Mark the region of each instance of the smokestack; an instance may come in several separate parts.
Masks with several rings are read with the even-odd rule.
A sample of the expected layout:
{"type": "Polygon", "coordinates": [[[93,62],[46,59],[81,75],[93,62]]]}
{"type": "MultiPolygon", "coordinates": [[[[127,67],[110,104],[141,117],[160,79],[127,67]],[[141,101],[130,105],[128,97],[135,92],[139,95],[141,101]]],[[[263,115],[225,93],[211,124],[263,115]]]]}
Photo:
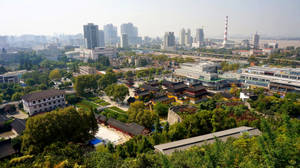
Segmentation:
{"type": "Polygon", "coordinates": [[[227,44],[227,39],[228,25],[228,16],[226,16],[225,19],[225,27],[224,36],[223,47],[225,48],[227,44]]]}

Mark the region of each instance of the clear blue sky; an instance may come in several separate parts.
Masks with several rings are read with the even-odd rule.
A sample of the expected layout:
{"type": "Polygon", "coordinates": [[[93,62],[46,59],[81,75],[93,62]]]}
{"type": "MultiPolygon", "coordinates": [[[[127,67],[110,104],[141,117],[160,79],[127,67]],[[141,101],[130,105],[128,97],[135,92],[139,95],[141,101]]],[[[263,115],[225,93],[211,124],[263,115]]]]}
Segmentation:
{"type": "Polygon", "coordinates": [[[82,25],[91,22],[98,24],[101,29],[104,24],[112,23],[118,27],[125,22],[131,22],[139,28],[139,35],[158,36],[162,36],[165,31],[174,31],[177,36],[181,27],[191,28],[193,34],[197,27],[204,27],[206,35],[211,36],[222,35],[224,31],[224,16],[229,15],[229,35],[238,34],[251,35],[257,31],[262,34],[266,34],[272,36],[300,36],[300,0],[0,0],[0,16],[1,20],[0,31],[0,35],[41,34],[52,35],[55,33],[60,33],[71,34],[82,33],[82,25]]]}

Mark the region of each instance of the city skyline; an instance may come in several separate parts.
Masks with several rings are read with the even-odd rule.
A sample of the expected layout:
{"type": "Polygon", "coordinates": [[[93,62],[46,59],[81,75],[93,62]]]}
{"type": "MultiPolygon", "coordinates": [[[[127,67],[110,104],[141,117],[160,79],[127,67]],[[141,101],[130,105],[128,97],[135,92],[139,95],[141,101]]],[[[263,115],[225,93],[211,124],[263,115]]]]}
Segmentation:
{"type": "Polygon", "coordinates": [[[169,31],[178,33],[183,27],[190,28],[193,35],[196,29],[203,27],[206,37],[222,37],[224,30],[224,17],[229,15],[228,32],[228,36],[242,35],[250,37],[257,31],[260,34],[272,36],[300,36],[300,21],[296,18],[300,15],[300,11],[296,9],[300,5],[300,1],[292,0],[285,1],[275,0],[270,3],[268,1],[254,0],[246,0],[242,2],[231,0],[219,0],[214,2],[189,0],[184,2],[177,0],[172,1],[168,0],[162,2],[155,0],[150,2],[134,0],[101,1],[91,0],[85,3],[82,1],[71,1],[67,0],[62,2],[57,0],[40,2],[36,0],[20,1],[22,0],[2,0],[0,3],[0,15],[5,16],[2,20],[2,24],[0,28],[0,35],[10,35],[33,34],[41,35],[66,34],[73,34],[82,33],[82,25],[89,23],[93,23],[99,25],[99,29],[103,29],[103,26],[111,23],[118,27],[118,34],[120,34],[120,28],[121,24],[130,22],[138,27],[140,36],[163,37],[164,33],[169,31]],[[12,8],[19,12],[10,12],[12,8]]]}

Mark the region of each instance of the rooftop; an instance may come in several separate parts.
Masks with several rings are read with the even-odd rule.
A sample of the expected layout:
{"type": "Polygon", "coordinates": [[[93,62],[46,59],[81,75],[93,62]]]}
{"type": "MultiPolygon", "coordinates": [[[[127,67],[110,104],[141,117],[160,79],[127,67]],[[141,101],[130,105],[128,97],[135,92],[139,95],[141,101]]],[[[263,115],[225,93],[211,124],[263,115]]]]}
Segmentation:
{"type": "Polygon", "coordinates": [[[7,157],[16,153],[15,149],[12,147],[11,141],[9,138],[8,140],[0,141],[0,159],[7,157]]]}
{"type": "Polygon", "coordinates": [[[12,127],[19,135],[22,134],[25,129],[26,125],[26,120],[20,119],[15,119],[11,124],[12,127]]]}
{"type": "Polygon", "coordinates": [[[110,125],[131,135],[133,135],[133,136],[142,134],[144,129],[145,129],[145,127],[135,123],[124,123],[118,120],[111,118],[109,118],[107,122],[110,125]]]}
{"type": "Polygon", "coordinates": [[[251,136],[259,135],[262,133],[256,128],[249,127],[243,126],[235,128],[226,130],[213,133],[195,137],[190,138],[176,141],[168,143],[157,145],[154,146],[155,150],[156,150],[164,154],[170,154],[173,152],[178,150],[178,151],[187,149],[193,146],[199,146],[215,142],[216,137],[217,138],[223,141],[230,137],[234,137],[236,138],[240,136],[244,133],[247,132],[251,136]]]}
{"type": "Polygon", "coordinates": [[[23,96],[22,99],[26,101],[30,101],[39,100],[46,98],[48,98],[56,96],[65,94],[65,92],[60,90],[52,89],[49,90],[41,91],[28,94],[23,96]]]}

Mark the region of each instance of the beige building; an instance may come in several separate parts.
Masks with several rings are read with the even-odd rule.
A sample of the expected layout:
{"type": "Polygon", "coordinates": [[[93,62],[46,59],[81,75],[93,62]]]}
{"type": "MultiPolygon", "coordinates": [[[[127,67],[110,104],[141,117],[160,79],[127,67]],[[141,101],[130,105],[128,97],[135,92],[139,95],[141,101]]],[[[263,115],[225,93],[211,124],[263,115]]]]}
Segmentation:
{"type": "Polygon", "coordinates": [[[30,116],[38,113],[47,112],[55,109],[61,107],[65,107],[66,103],[65,102],[65,95],[64,91],[52,89],[50,90],[48,90],[37,92],[32,93],[25,95],[22,97],[23,107],[26,112],[29,113],[30,116]]]}
{"type": "Polygon", "coordinates": [[[85,75],[96,74],[97,72],[96,68],[94,67],[84,66],[80,66],[79,69],[80,75],[85,75]]]}

